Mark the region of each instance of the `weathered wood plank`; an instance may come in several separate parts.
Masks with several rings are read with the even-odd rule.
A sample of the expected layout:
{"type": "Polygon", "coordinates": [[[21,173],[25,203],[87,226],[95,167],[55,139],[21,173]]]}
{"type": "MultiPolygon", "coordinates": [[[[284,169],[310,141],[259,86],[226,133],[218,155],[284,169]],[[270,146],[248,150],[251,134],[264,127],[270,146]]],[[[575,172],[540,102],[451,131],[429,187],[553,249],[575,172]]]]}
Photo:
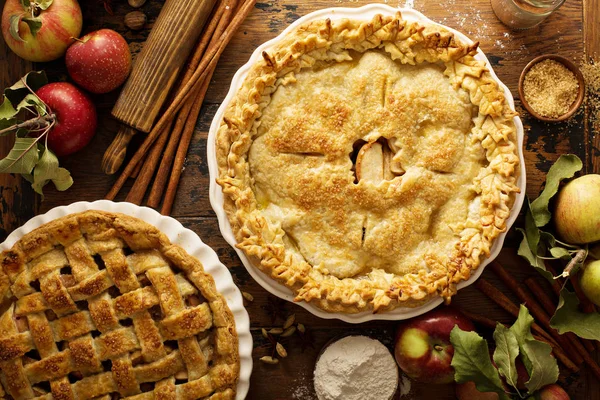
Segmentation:
{"type": "MultiPolygon", "coordinates": [[[[583,34],[585,56],[582,62],[595,62],[596,64],[600,62],[600,24],[600,0],[583,0],[583,18],[586,29],[584,29],[583,34]]],[[[586,125],[586,136],[592,143],[587,153],[587,158],[586,163],[591,172],[596,173],[600,173],[600,161],[598,157],[598,149],[600,149],[600,121],[593,121],[590,119],[586,125]]],[[[586,104],[586,110],[589,117],[593,111],[600,109],[600,104],[586,104]]]]}
{"type": "Polygon", "coordinates": [[[585,28],[583,34],[585,53],[588,58],[592,58],[596,60],[600,60],[600,31],[598,28],[600,25],[600,0],[583,0],[583,19],[585,28]]]}

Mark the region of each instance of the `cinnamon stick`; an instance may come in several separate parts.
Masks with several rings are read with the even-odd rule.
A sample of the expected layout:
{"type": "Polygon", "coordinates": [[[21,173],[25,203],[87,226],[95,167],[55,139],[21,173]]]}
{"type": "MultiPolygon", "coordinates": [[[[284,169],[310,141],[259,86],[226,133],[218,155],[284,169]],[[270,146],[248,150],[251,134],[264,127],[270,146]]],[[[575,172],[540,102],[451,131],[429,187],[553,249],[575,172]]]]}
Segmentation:
{"type": "Polygon", "coordinates": [[[239,9],[239,11],[220,37],[218,43],[213,46],[209,46],[206,53],[198,67],[190,79],[178,92],[173,101],[156,124],[148,134],[146,139],[139,148],[105,197],[106,199],[113,200],[121,189],[139,161],[147,152],[162,131],[173,119],[175,115],[180,109],[185,101],[187,101],[197,83],[207,76],[207,69],[212,64],[216,65],[215,56],[217,60],[247,15],[253,9],[256,0],[247,0],[239,9]]]}
{"type": "Polygon", "coordinates": [[[130,176],[130,178],[137,178],[145,160],[146,159],[142,158],[135,167],[130,176]]]}
{"type": "Polygon", "coordinates": [[[135,181],[126,198],[126,201],[139,205],[141,204],[145,195],[148,185],[152,178],[169,137],[170,126],[161,133],[157,141],[153,145],[150,152],[143,163],[143,167],[135,181]]]}
{"type": "Polygon", "coordinates": [[[520,301],[524,302],[535,319],[545,327],[552,336],[573,358],[578,364],[583,360],[583,355],[579,352],[571,339],[560,334],[550,326],[550,316],[546,313],[535,299],[519,285],[515,278],[511,275],[497,262],[493,262],[490,264],[492,270],[504,283],[508,288],[516,294],[520,301]]]}
{"type": "Polygon", "coordinates": [[[469,311],[462,308],[460,308],[460,312],[462,313],[473,322],[478,323],[490,329],[495,329],[498,322],[492,319],[475,313],[469,312],[469,311]]]}
{"type": "Polygon", "coordinates": [[[170,214],[181,175],[189,147],[201,106],[212,77],[213,69],[203,82],[199,95],[193,105],[187,121],[178,147],[166,192],[164,196],[163,204],[161,210],[161,214],[166,215],[170,214]]]}
{"type": "MultiPolygon", "coordinates": [[[[590,354],[585,348],[582,343],[578,340],[571,341],[578,352],[582,355],[583,359],[593,372],[597,379],[600,379],[600,367],[596,361],[592,358],[590,354]]],[[[579,337],[571,333],[566,334],[576,339],[579,337]]]]}
{"type": "MultiPolygon", "coordinates": [[[[177,189],[189,147],[194,131],[199,113],[213,74],[218,59],[211,62],[210,70],[202,83],[199,93],[192,107],[184,128],[183,135],[180,140],[168,185],[167,190],[164,196],[163,205],[160,212],[164,215],[169,215],[171,211],[177,189]]],[[[223,17],[223,19],[228,18],[234,8],[232,7],[223,17]]],[[[245,4],[241,4],[237,11],[245,6],[245,4]]],[[[210,45],[214,45],[212,40],[210,45]]]]}
{"type": "MultiPolygon", "coordinates": [[[[490,283],[481,277],[475,285],[478,289],[498,305],[516,318],[518,318],[519,312],[519,307],[500,291],[490,283]]],[[[540,335],[554,342],[554,339],[540,326],[535,321],[532,325],[532,329],[540,335]]],[[[577,356],[578,360],[573,360],[578,364],[582,362],[581,358],[577,356]]]]}
{"type": "Polygon", "coordinates": [[[537,280],[532,277],[528,277],[524,282],[526,285],[536,297],[548,314],[552,315],[555,311],[557,306],[556,305],[545,292],[545,291],[537,280]]]}
{"type": "MultiPolygon", "coordinates": [[[[166,149],[157,174],[153,183],[147,203],[149,207],[157,208],[163,197],[165,185],[170,174],[178,145],[194,102],[188,101],[179,112],[172,132],[171,137],[166,149]]],[[[220,37],[231,18],[233,11],[235,1],[224,0],[219,3],[210,22],[202,36],[191,60],[188,64],[188,68],[181,82],[187,82],[191,77],[201,60],[207,46],[216,38],[220,37]]],[[[196,93],[196,98],[199,94],[200,93],[196,93]]]]}

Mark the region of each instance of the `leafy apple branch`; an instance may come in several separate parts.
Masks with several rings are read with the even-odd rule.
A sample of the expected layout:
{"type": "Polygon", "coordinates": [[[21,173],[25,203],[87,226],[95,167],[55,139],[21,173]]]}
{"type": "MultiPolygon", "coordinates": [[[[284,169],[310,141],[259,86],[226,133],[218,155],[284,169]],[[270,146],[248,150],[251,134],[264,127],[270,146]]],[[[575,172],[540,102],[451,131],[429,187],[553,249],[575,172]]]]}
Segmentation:
{"type": "Polygon", "coordinates": [[[4,91],[4,98],[0,106],[0,137],[14,132],[15,140],[13,147],[5,158],[0,160],[0,173],[10,173],[21,174],[23,178],[29,181],[36,192],[43,195],[42,189],[49,181],[53,182],[58,190],[66,190],[72,185],[73,181],[68,170],[59,167],[57,156],[47,147],[48,135],[56,123],[56,116],[48,105],[35,94],[36,90],[48,82],[44,71],[28,73],[15,84],[4,91]]]}
{"type": "Polygon", "coordinates": [[[567,287],[568,280],[575,276],[586,260],[590,255],[595,257],[593,249],[588,249],[587,245],[580,246],[563,242],[555,238],[549,230],[544,230],[551,220],[552,216],[549,206],[551,199],[556,195],[563,180],[572,178],[582,169],[583,165],[580,159],[574,155],[562,155],[549,170],[546,179],[546,183],[543,191],[533,202],[525,201],[525,222],[524,229],[516,229],[524,235],[519,247],[518,254],[524,258],[543,276],[550,281],[560,278],[567,278],[561,290],[558,307],[549,324],[560,333],[572,332],[585,339],[600,340],[600,314],[596,312],[584,313],[579,310],[579,300],[576,294],[567,287]],[[546,267],[545,260],[559,260],[564,264],[564,269],[558,276],[554,276],[546,267]]]}
{"type": "Polygon", "coordinates": [[[534,394],[543,387],[556,382],[559,375],[559,368],[556,360],[551,354],[552,348],[549,344],[536,340],[531,333],[531,327],[533,320],[526,307],[521,305],[516,322],[510,327],[497,323],[493,336],[496,345],[492,356],[495,366],[492,362],[487,342],[475,332],[463,331],[456,325],[450,334],[450,340],[454,348],[454,353],[451,364],[455,371],[455,382],[462,383],[473,381],[480,392],[494,392],[498,394],[500,399],[505,400],[514,398],[525,399],[533,398],[534,394]],[[526,390],[520,391],[517,387],[518,375],[516,361],[520,357],[529,375],[528,381],[524,383],[526,390]],[[506,382],[506,387],[501,378],[506,382]]]}

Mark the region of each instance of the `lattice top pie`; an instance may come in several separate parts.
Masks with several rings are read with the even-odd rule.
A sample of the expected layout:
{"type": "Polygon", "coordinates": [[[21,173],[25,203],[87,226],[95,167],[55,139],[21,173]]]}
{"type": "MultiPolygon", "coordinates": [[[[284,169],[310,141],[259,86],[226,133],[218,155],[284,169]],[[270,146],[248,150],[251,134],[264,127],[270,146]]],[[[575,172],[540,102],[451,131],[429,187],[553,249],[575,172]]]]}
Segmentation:
{"type": "Polygon", "coordinates": [[[204,272],[201,263],[178,246],[171,244],[166,236],[149,224],[125,215],[93,211],[63,217],[47,224],[26,235],[1,257],[0,296],[4,304],[0,321],[0,398],[81,399],[102,398],[159,399],[233,399],[239,372],[238,342],[233,316],[224,299],[217,291],[212,277],[204,272]]]}
{"type": "Polygon", "coordinates": [[[514,115],[484,62],[475,60],[477,44],[467,45],[439,26],[404,21],[399,13],[393,17],[376,16],[372,21],[342,20],[309,22],[286,36],[251,67],[245,81],[226,110],[217,135],[218,182],[224,190],[224,206],[240,249],[263,271],[295,292],[297,301],[309,301],[326,310],[338,312],[383,311],[400,306],[417,306],[438,295],[448,299],[455,293],[457,283],[466,279],[487,255],[494,240],[504,230],[515,196],[519,162],[514,115]]]}

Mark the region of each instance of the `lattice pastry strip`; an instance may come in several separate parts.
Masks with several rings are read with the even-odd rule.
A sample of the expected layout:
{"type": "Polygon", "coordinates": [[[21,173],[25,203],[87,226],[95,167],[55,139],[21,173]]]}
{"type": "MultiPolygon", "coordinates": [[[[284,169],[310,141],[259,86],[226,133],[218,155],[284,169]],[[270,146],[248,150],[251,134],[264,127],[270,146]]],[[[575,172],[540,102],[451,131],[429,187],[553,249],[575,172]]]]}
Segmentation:
{"type": "Polygon", "coordinates": [[[201,264],[179,247],[171,244],[165,236],[153,227],[139,220],[119,214],[90,211],[58,219],[26,235],[0,257],[0,298],[10,300],[7,310],[0,318],[0,392],[3,398],[77,399],[126,397],[135,398],[208,398],[217,399],[234,398],[239,369],[238,345],[233,317],[221,295],[217,292],[212,277],[204,272],[201,264]]]}

